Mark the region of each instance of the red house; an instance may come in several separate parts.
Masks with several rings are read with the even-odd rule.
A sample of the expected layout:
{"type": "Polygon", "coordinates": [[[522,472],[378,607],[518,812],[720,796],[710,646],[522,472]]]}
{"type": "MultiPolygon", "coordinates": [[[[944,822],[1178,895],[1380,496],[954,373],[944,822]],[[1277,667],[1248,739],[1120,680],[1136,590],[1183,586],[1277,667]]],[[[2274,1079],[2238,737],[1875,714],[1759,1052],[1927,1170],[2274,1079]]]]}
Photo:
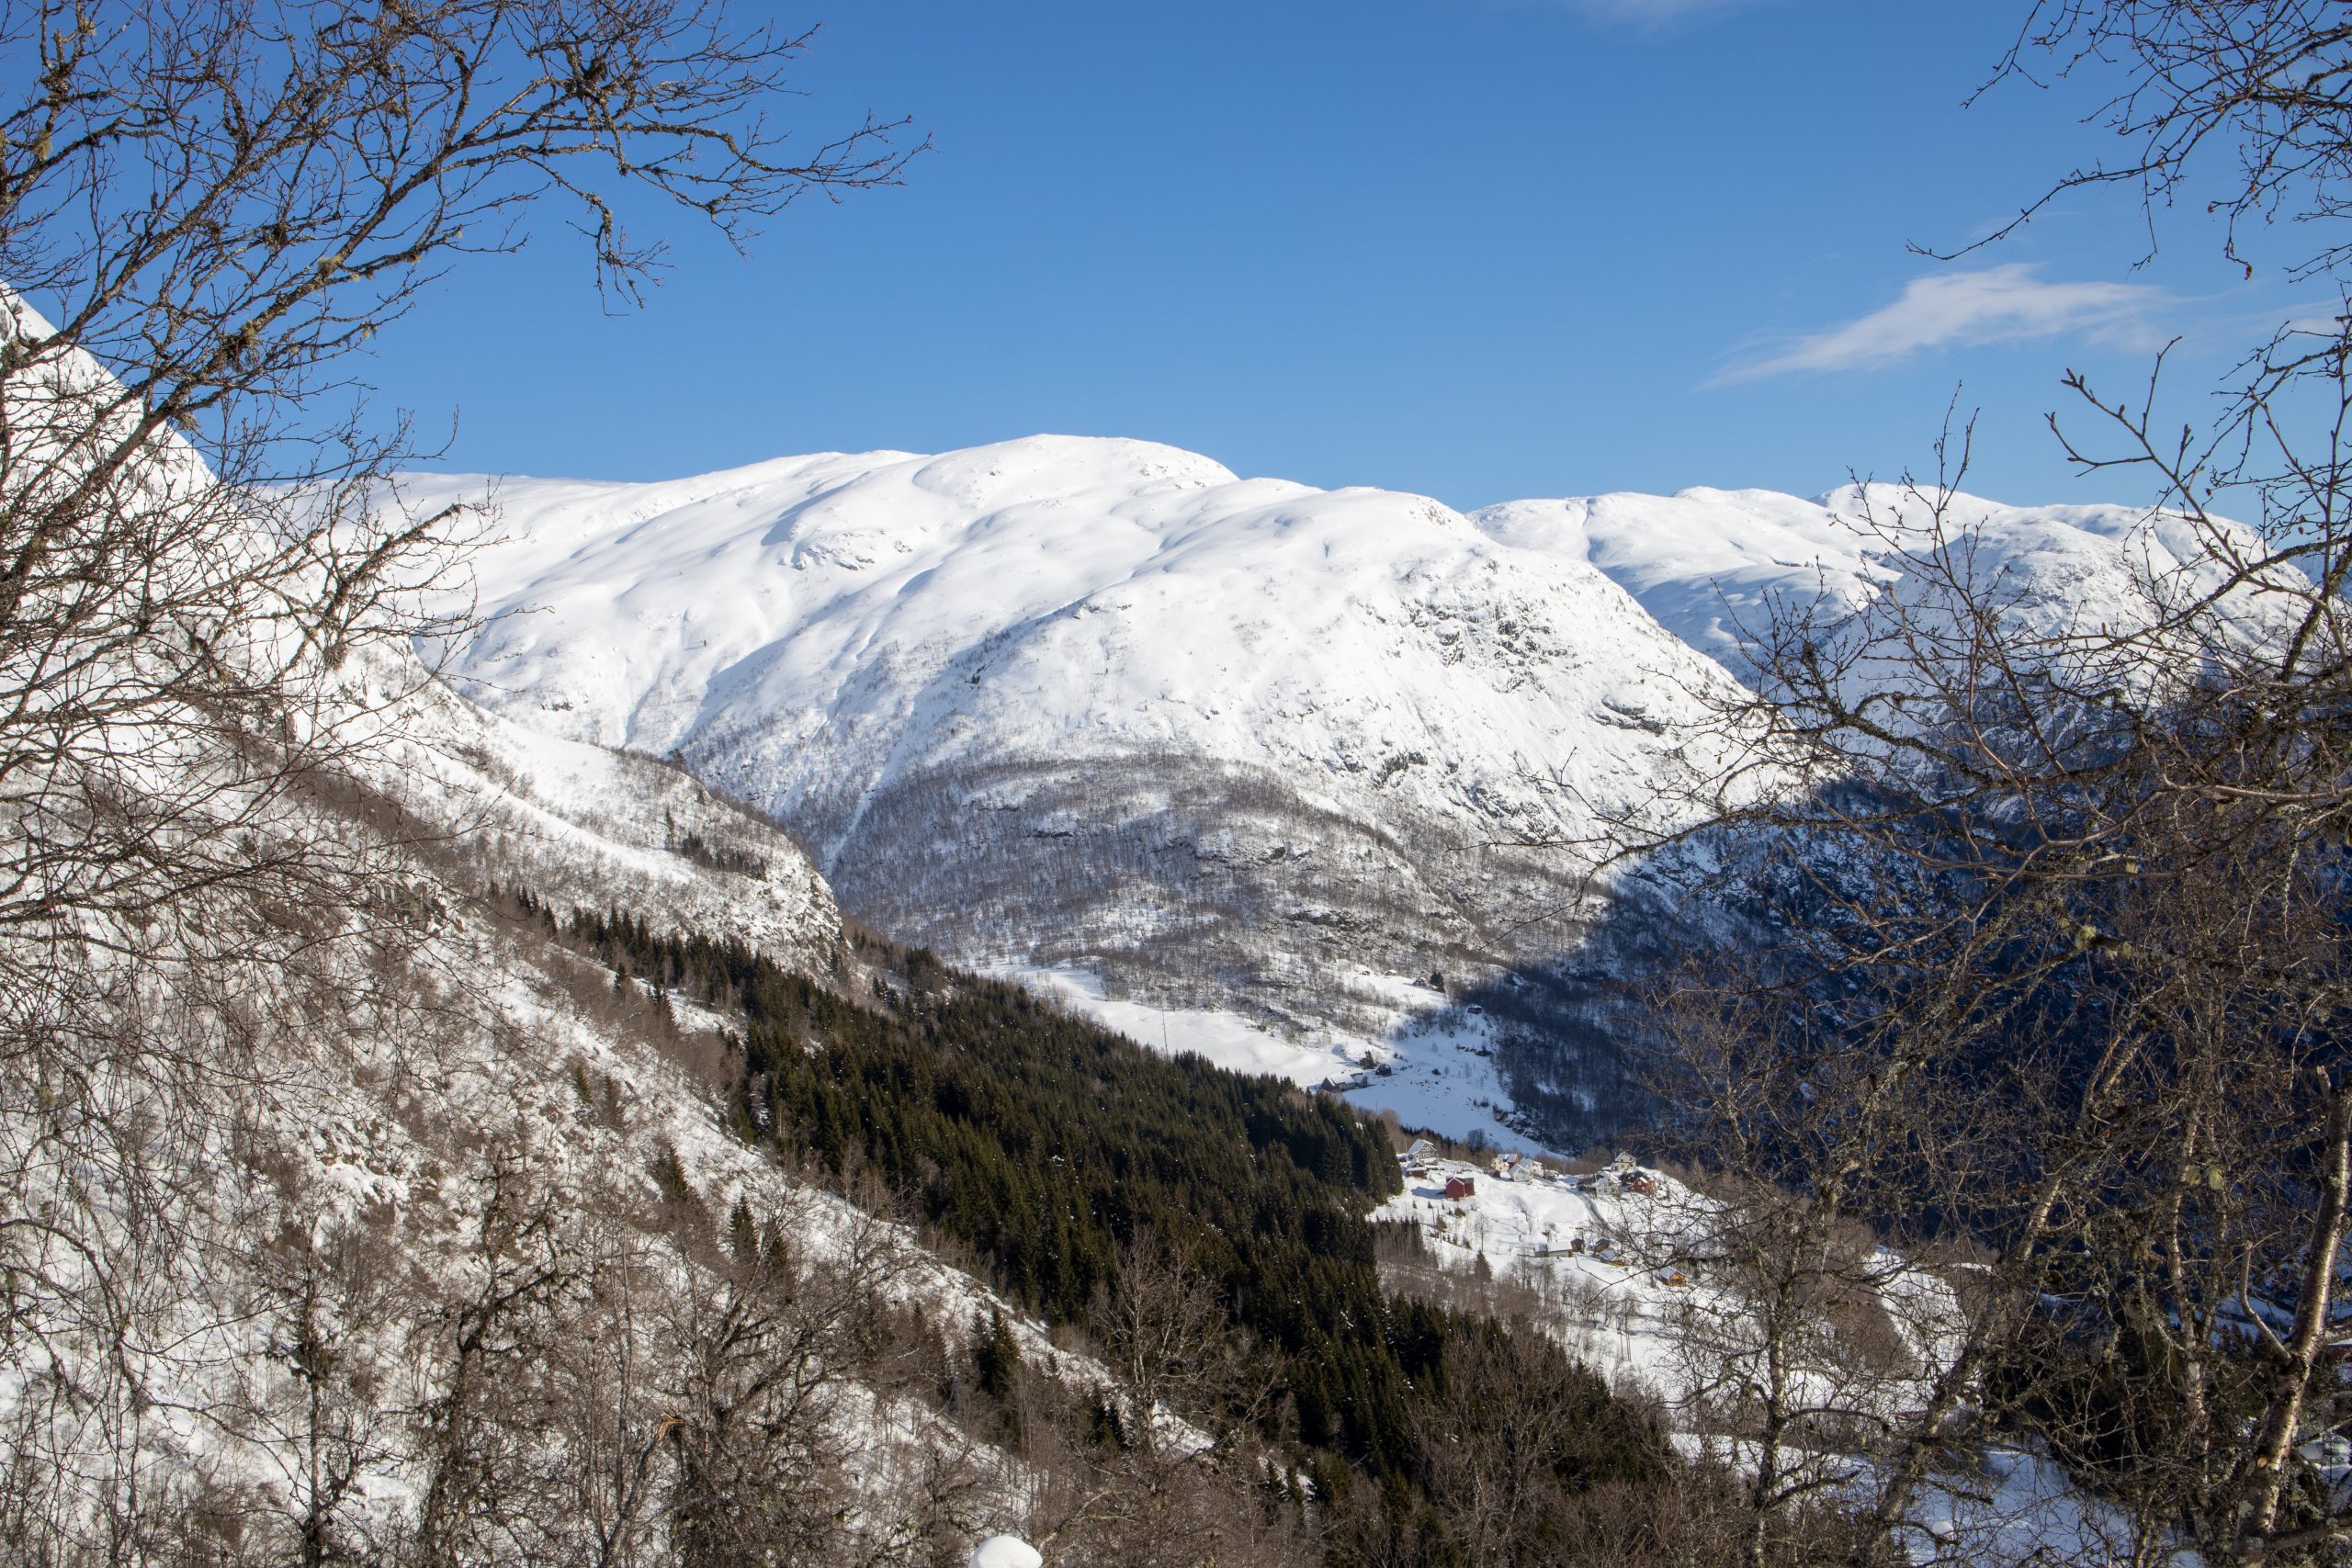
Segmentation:
{"type": "Polygon", "coordinates": [[[1455,1175],[1448,1178],[1444,1190],[1444,1195],[1449,1200],[1457,1200],[1472,1196],[1475,1192],[1475,1179],[1467,1175],[1455,1175]]]}

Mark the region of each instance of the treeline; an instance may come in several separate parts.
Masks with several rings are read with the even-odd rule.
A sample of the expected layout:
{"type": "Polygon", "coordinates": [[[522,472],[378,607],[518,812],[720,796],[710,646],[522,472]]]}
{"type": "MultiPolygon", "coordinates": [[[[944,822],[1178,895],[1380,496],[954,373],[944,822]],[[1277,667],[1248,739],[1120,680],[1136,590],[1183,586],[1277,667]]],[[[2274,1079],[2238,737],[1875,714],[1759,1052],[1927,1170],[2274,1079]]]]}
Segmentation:
{"type": "Polygon", "coordinates": [[[676,821],[673,812],[664,810],[665,847],[672,852],[707,869],[754,877],[766,875],[767,859],[754,851],[715,835],[707,835],[691,828],[681,829],[676,821]]]}
{"type": "MultiPolygon", "coordinates": [[[[733,940],[659,932],[625,910],[554,912],[521,895],[521,909],[630,983],[693,998],[733,1016],[728,1113],[740,1134],[842,1174],[882,1179],[907,1195],[925,1223],[1047,1321],[1104,1336],[1104,1305],[1135,1296],[1137,1250],[1169,1258],[1217,1304],[1219,1359],[1250,1370],[1196,1388],[1184,1416],[1208,1433],[1240,1433],[1316,1529],[1329,1562],[1577,1561],[1690,1558],[1716,1479],[1693,1475],[1676,1456],[1655,1413],[1620,1399],[1534,1326],[1498,1323],[1383,1291],[1367,1211],[1398,1181],[1386,1134],[1340,1101],[1188,1058],[1165,1059],[1005,985],[951,970],[928,953],[854,933],[831,985],[786,972],[733,940]],[[1516,1521],[1492,1519],[1495,1480],[1471,1456],[1484,1454],[1517,1476],[1516,1521]]],[[[1114,1419],[1103,1441],[1139,1440],[1114,1419]]]]}

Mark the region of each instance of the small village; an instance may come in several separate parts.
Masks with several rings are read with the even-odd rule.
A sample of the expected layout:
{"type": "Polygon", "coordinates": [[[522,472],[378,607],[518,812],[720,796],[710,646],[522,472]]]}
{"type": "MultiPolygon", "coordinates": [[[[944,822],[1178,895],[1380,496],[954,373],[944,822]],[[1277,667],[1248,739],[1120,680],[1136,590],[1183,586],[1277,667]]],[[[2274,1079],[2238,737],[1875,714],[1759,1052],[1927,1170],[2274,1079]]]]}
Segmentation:
{"type": "Polygon", "coordinates": [[[1567,1283],[1627,1285],[1636,1275],[1644,1285],[1667,1290],[1685,1290],[1691,1282],[1681,1268],[1656,1263],[1677,1250],[1672,1243],[1711,1207],[1673,1179],[1623,1152],[1599,1170],[1577,1175],[1555,1161],[1513,1151],[1495,1152],[1481,1163],[1445,1156],[1427,1139],[1416,1139],[1398,1157],[1406,1190],[1374,1215],[1377,1220],[1412,1220],[1442,1258],[1453,1253],[1467,1268],[1482,1258],[1494,1272],[1570,1272],[1567,1283]]]}

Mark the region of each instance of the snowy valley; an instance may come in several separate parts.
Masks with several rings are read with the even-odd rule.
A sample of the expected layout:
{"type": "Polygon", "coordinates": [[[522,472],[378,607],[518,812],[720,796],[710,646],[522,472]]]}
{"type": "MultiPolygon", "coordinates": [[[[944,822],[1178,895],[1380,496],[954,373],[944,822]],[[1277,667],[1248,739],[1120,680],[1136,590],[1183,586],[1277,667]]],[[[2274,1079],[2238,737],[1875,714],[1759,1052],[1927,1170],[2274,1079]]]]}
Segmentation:
{"type": "Polygon", "coordinates": [[[2352,1568],[2352,319],[2324,301],[2352,288],[2352,35],[2329,6],[2075,0],[1995,18],[1988,111],[2014,76],[2112,137],[2039,198],[1996,160],[2048,152],[2041,121],[1952,136],[1930,101],[1986,20],[1973,9],[1616,0],[1452,7],[870,7],[833,21],[716,0],[44,4],[0,10],[0,1568],[2352,1568]],[[1928,444],[1939,481],[1538,496],[1466,510],[1405,489],[1302,484],[1139,437],[1000,434],[1041,426],[1170,433],[1252,466],[1476,494],[1740,474],[1792,484],[1928,444]],[[2045,464],[2016,455],[2057,347],[2084,355],[2045,464]],[[2138,275],[2063,236],[2139,188],[2138,275]],[[896,442],[639,482],[458,471],[678,475],[785,446],[896,442]],[[2155,232],[2210,201],[2212,276],[2155,232]],[[598,298],[556,301],[555,237],[598,298]],[[790,212],[782,268],[747,248],[790,212]]]}

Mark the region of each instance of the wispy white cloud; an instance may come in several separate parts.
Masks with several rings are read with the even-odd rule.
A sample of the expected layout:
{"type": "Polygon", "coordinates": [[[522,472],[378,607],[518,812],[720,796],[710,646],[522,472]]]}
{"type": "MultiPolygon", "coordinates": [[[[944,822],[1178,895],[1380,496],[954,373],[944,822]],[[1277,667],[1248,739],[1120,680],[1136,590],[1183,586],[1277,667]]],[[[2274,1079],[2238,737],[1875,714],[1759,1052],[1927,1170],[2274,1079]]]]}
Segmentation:
{"type": "Polygon", "coordinates": [[[2146,284],[2044,281],[2033,264],[2015,263],[1975,271],[1934,274],[1913,280],[1894,302],[1844,324],[1785,340],[1730,365],[1708,384],[1722,385],[1798,372],[1828,372],[1882,367],[1930,350],[2080,335],[2106,342],[2142,344],[2154,340],[2153,319],[2172,299],[2164,289],[2146,284]]]}

